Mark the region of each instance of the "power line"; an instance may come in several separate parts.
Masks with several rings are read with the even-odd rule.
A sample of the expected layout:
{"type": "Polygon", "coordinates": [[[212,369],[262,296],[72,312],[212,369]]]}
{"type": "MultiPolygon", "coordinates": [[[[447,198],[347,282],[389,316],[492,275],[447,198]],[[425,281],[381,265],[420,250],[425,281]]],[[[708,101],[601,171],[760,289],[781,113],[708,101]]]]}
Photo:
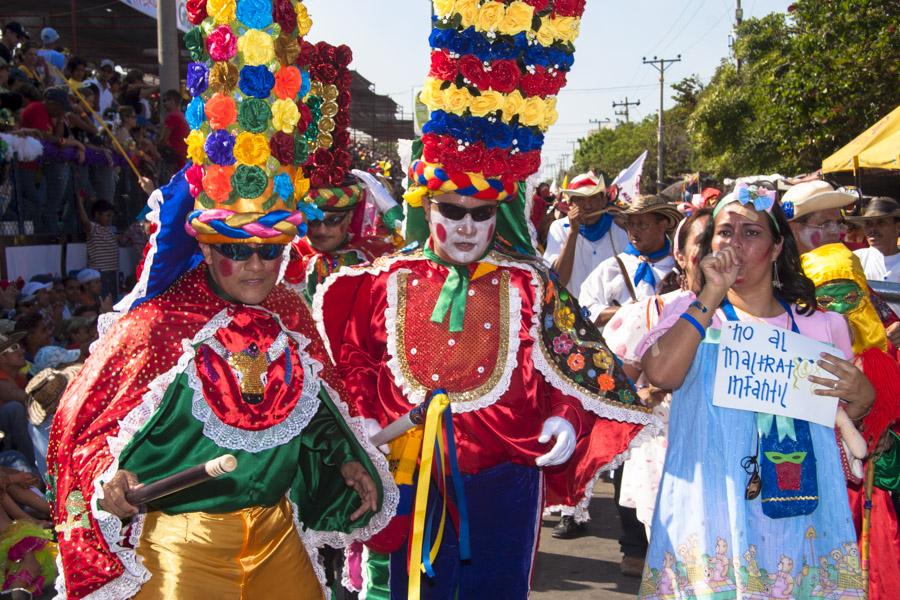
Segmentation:
{"type": "Polygon", "coordinates": [[[659,73],[660,100],[659,107],[658,130],[657,179],[657,192],[662,191],[664,184],[664,110],[665,71],[673,64],[681,61],[680,53],[676,58],[672,59],[658,58],[655,55],[652,60],[648,60],[644,56],[643,64],[653,66],[659,73]]]}
{"type": "Polygon", "coordinates": [[[615,115],[620,116],[625,116],[625,123],[630,123],[630,113],[629,111],[631,106],[640,106],[641,102],[640,100],[634,101],[629,101],[628,97],[626,96],[624,101],[620,102],[613,101],[611,106],[615,109],[618,107],[624,107],[622,111],[615,111],[615,115]]]}

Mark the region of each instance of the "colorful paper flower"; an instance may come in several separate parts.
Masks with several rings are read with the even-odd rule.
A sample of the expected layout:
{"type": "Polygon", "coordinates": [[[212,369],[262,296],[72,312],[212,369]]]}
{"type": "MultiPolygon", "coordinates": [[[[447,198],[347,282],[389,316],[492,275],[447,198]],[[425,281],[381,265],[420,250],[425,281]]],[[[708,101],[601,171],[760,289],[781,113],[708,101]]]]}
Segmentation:
{"type": "Polygon", "coordinates": [[[189,185],[189,192],[193,198],[197,198],[203,188],[203,184],[204,168],[199,164],[192,164],[185,172],[185,178],[189,185]]]}
{"type": "Polygon", "coordinates": [[[269,183],[268,177],[262,169],[256,166],[239,165],[235,170],[231,180],[232,186],[239,196],[244,199],[256,199],[263,195],[269,183]]]}
{"type": "Polygon", "coordinates": [[[597,377],[597,382],[600,389],[605,392],[609,392],[615,388],[615,380],[611,375],[607,374],[602,374],[597,377]]]}
{"type": "Polygon", "coordinates": [[[300,46],[296,39],[282,33],[274,42],[274,50],[276,58],[282,65],[288,65],[293,64],[297,61],[301,51],[300,46]]]}
{"type": "Polygon", "coordinates": [[[186,87],[191,96],[198,96],[205,92],[208,86],[208,79],[209,69],[205,63],[195,62],[188,63],[186,74],[186,87]]]}
{"type": "Polygon", "coordinates": [[[239,162],[248,165],[253,165],[264,166],[270,155],[269,144],[265,135],[247,132],[242,132],[236,136],[234,151],[234,157],[239,162]]]}
{"type": "Polygon", "coordinates": [[[238,0],[236,15],[237,19],[247,27],[253,29],[263,29],[269,26],[272,22],[272,5],[271,0],[238,0]]]}
{"type": "Polygon", "coordinates": [[[290,134],[279,131],[270,138],[269,145],[271,155],[277,159],[283,165],[293,165],[295,156],[295,146],[294,137],[290,134]]]}
{"type": "Polygon", "coordinates": [[[199,27],[195,27],[187,32],[184,37],[184,44],[190,55],[192,60],[200,62],[206,60],[208,57],[204,43],[203,33],[199,27]]]}
{"type": "Polygon", "coordinates": [[[200,25],[207,16],[206,4],[206,0],[187,0],[185,8],[186,8],[187,18],[192,25],[200,25]]]}
{"type": "Polygon", "coordinates": [[[262,99],[266,99],[270,96],[271,90],[274,85],[274,76],[268,68],[262,65],[257,66],[244,66],[240,72],[239,86],[241,91],[246,95],[262,99]]]}
{"type": "Polygon", "coordinates": [[[251,29],[241,36],[238,40],[238,49],[241,53],[246,64],[251,65],[265,65],[274,59],[274,41],[272,37],[263,31],[255,29],[251,29]]]}
{"type": "Polygon", "coordinates": [[[499,32],[505,35],[515,35],[530,30],[534,16],[534,8],[526,3],[520,1],[513,2],[506,7],[505,15],[498,27],[499,32]]]}
{"type": "Polygon", "coordinates": [[[201,165],[205,163],[207,158],[204,148],[206,137],[201,130],[196,129],[191,131],[185,140],[187,147],[187,157],[196,165],[201,165]]]}
{"type": "Polygon", "coordinates": [[[233,153],[235,138],[228,131],[222,130],[214,130],[207,138],[204,147],[207,156],[212,163],[222,166],[228,166],[234,164],[235,161],[233,153]]]}
{"type": "Polygon", "coordinates": [[[216,24],[227,24],[235,19],[235,0],[207,0],[206,11],[216,24]]]}
{"type": "Polygon", "coordinates": [[[295,102],[285,99],[275,101],[272,105],[272,124],[275,129],[287,133],[291,133],[295,128],[300,117],[300,112],[295,102]]]}
{"type": "Polygon", "coordinates": [[[303,83],[303,78],[299,70],[293,66],[286,66],[278,70],[275,74],[275,84],[273,89],[274,93],[278,98],[285,99],[296,99],[303,83]]]}
{"type": "Polygon", "coordinates": [[[609,352],[602,350],[592,354],[592,363],[598,368],[604,370],[609,370],[612,366],[614,361],[612,356],[609,352]]]}
{"type": "Polygon", "coordinates": [[[205,113],[210,125],[213,129],[226,129],[236,121],[237,115],[237,108],[234,99],[230,96],[217,93],[207,100],[205,106],[205,113]]]}
{"type": "Polygon", "coordinates": [[[264,101],[257,98],[250,97],[244,99],[239,106],[237,118],[238,123],[243,130],[254,133],[264,133],[268,128],[268,124],[271,117],[271,111],[268,104],[264,101]]]}
{"type": "Polygon", "coordinates": [[[228,25],[220,25],[211,31],[207,37],[206,41],[206,45],[209,55],[216,62],[227,61],[236,55],[237,51],[237,39],[231,29],[228,25]]]}
{"type": "Polygon", "coordinates": [[[195,96],[187,106],[185,112],[185,118],[188,124],[191,129],[199,129],[206,119],[204,100],[199,96],[195,96]]]}
{"type": "Polygon", "coordinates": [[[298,30],[297,35],[304,38],[309,32],[312,26],[312,20],[309,15],[306,6],[299,2],[296,6],[296,23],[298,30]]]}
{"type": "Polygon", "coordinates": [[[569,307],[562,307],[560,310],[556,311],[554,317],[559,328],[563,330],[571,330],[574,326],[575,320],[575,316],[569,307]]]}
{"type": "Polygon", "coordinates": [[[228,200],[232,190],[231,178],[235,168],[231,166],[211,165],[206,168],[203,178],[203,191],[216,202],[224,202],[228,200]]]}
{"type": "Polygon", "coordinates": [[[568,354],[574,346],[573,342],[567,334],[561,334],[554,338],[552,343],[554,352],[561,355],[568,354]]]}
{"type": "Polygon", "coordinates": [[[294,190],[294,186],[290,176],[285,173],[280,173],[273,178],[273,190],[282,200],[287,201],[293,199],[294,190]]]}
{"type": "Polygon", "coordinates": [[[229,62],[221,62],[213,64],[209,74],[209,91],[225,94],[231,94],[237,85],[238,81],[238,72],[236,66],[229,62]]]}

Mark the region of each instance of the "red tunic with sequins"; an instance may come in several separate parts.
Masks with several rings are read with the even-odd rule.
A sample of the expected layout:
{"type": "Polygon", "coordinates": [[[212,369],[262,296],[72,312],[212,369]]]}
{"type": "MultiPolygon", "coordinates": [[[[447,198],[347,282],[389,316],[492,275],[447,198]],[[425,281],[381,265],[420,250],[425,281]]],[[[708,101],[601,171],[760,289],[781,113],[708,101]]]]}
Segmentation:
{"type": "MultiPolygon", "coordinates": [[[[537,442],[544,420],[557,415],[571,422],[580,436],[590,436],[589,457],[581,457],[592,469],[611,463],[625,451],[643,425],[615,420],[614,408],[602,415],[586,406],[599,404],[596,398],[580,398],[563,391],[549,358],[535,336],[541,326],[543,285],[530,267],[491,254],[480,263],[471,265],[463,332],[449,333],[447,323],[433,323],[430,318],[448,271],[419,253],[378,259],[369,267],[347,267],[324,282],[315,296],[312,312],[344,379],[349,401],[362,416],[377,419],[383,427],[407,412],[438,387],[446,390],[451,400],[460,470],[472,474],[505,462],[531,465],[552,446],[537,442]],[[592,434],[602,429],[602,437],[592,434]]],[[[548,485],[558,485],[560,495],[572,496],[571,477],[558,470],[557,484],[548,476],[548,485]]]]}
{"type": "MultiPolygon", "coordinates": [[[[176,366],[176,361],[184,354],[183,341],[189,341],[220,311],[240,308],[217,297],[206,284],[206,269],[203,265],[183,276],[164,293],[127,313],[107,332],[63,397],[55,416],[48,451],[49,472],[55,486],[54,519],[66,541],[60,548],[67,594],[71,598],[84,597],[123,575],[131,565],[123,565],[108,545],[91,509],[95,486],[99,477],[111,467],[114,459],[109,443],[119,435],[123,419],[139,406],[154,380],[176,366]]],[[[280,316],[284,326],[312,341],[305,351],[324,365],[320,375],[335,391],[343,389],[326,356],[307,308],[296,295],[279,285],[261,306],[280,316]]],[[[125,528],[120,541],[122,545],[132,545],[138,533],[125,528]]]]}

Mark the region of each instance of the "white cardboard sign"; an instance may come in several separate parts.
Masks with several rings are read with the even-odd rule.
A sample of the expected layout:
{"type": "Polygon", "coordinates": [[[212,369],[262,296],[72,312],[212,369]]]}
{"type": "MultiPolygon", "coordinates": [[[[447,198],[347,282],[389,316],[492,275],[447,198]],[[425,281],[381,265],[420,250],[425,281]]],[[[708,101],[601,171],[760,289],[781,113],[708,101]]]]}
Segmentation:
{"type": "Polygon", "coordinates": [[[714,393],[714,405],[717,406],[790,417],[834,427],[838,398],[814,395],[812,389],[822,387],[813,384],[806,378],[810,375],[834,379],[832,375],[817,365],[821,353],[825,352],[844,358],[843,353],[831,345],[813,340],[793,332],[762,323],[729,321],[721,329],[714,393]]]}

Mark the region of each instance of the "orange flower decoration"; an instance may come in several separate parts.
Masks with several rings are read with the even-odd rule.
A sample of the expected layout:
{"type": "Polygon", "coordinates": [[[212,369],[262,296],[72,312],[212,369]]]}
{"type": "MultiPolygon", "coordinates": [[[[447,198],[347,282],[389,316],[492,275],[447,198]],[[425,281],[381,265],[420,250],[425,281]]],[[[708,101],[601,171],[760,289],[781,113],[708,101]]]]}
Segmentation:
{"type": "Polygon", "coordinates": [[[585,360],[583,355],[578,353],[574,353],[568,357],[567,362],[569,368],[576,372],[582,370],[585,365],[585,360]]]}
{"type": "Polygon", "coordinates": [[[234,166],[210,165],[206,167],[206,172],[203,177],[203,191],[212,199],[217,202],[225,202],[229,197],[232,190],[231,178],[234,172],[234,166]]]}
{"type": "Polygon", "coordinates": [[[236,121],[237,115],[237,109],[233,98],[220,93],[216,93],[205,103],[205,113],[210,125],[213,129],[225,129],[236,121]]]}
{"type": "Polygon", "coordinates": [[[615,387],[615,380],[611,375],[607,374],[602,374],[596,378],[600,389],[605,392],[612,391],[615,387]]]}
{"type": "Polygon", "coordinates": [[[278,70],[275,74],[274,94],[281,99],[295,99],[302,85],[302,76],[300,72],[296,67],[290,66],[286,66],[278,70]]]}

